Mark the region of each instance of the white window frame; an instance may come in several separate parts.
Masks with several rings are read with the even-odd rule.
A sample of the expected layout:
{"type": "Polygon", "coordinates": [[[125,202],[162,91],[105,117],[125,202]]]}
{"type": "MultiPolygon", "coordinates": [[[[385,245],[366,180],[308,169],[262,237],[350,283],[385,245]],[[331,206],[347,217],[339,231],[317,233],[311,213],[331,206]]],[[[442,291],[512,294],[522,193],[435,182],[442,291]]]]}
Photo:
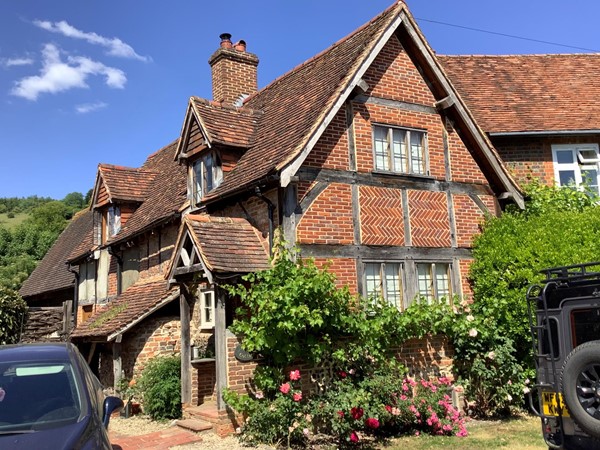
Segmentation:
{"type": "Polygon", "coordinates": [[[584,174],[587,171],[596,171],[597,175],[595,180],[591,180],[591,186],[595,186],[596,190],[596,194],[600,194],[600,169],[599,165],[600,159],[600,154],[598,144],[590,143],[584,144],[558,144],[552,145],[552,153],[555,184],[559,186],[569,186],[582,190],[585,181],[584,174]],[[560,174],[568,171],[572,171],[574,175],[574,186],[564,185],[561,182],[560,174]],[[559,163],[558,156],[559,152],[566,152],[570,150],[572,157],[572,162],[568,163],[559,163]],[[594,152],[595,156],[590,157],[589,152],[594,152]]]}
{"type": "Polygon", "coordinates": [[[205,154],[191,163],[190,167],[191,189],[190,197],[193,205],[197,205],[201,203],[202,199],[206,194],[220,185],[223,179],[222,166],[220,158],[216,151],[213,150],[205,154]]]}
{"type": "Polygon", "coordinates": [[[427,130],[398,127],[378,124],[372,127],[373,166],[375,171],[387,172],[410,175],[425,176],[429,176],[428,146],[427,130]],[[415,153],[412,142],[415,137],[420,137],[420,152],[415,153]],[[379,137],[385,133],[385,141],[379,137]]]}
{"type": "Polygon", "coordinates": [[[451,263],[447,262],[427,262],[419,261],[415,263],[415,268],[417,279],[417,292],[420,298],[424,298],[429,305],[439,301],[445,297],[451,304],[453,295],[452,282],[453,269],[451,263]],[[444,289],[440,289],[440,273],[437,269],[444,268],[444,278],[442,279],[445,283],[444,289]],[[428,277],[423,277],[423,272],[419,269],[427,269],[428,277]]]}
{"type": "Polygon", "coordinates": [[[200,290],[199,293],[199,302],[200,308],[199,312],[200,320],[200,329],[211,329],[215,327],[215,307],[216,299],[214,290],[200,290]],[[206,300],[211,299],[208,301],[206,300]]]}
{"type": "Polygon", "coordinates": [[[365,296],[381,298],[398,309],[404,311],[404,298],[405,294],[404,289],[405,284],[404,275],[404,263],[397,261],[371,261],[364,263],[364,284],[365,296]],[[390,294],[391,288],[395,288],[392,290],[397,293],[392,300],[390,294]],[[396,275],[395,279],[390,276],[394,274],[396,275]],[[396,286],[391,285],[395,281],[396,286]]]}

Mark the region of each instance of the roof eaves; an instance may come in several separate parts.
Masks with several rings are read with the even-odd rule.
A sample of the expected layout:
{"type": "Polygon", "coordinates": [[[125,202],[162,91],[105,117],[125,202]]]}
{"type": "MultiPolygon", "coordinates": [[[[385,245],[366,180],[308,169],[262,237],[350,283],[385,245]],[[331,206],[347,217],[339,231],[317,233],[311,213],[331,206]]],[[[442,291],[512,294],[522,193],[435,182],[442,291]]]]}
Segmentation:
{"type": "Polygon", "coordinates": [[[180,293],[179,288],[176,288],[171,294],[167,296],[151,308],[127,324],[107,336],[107,342],[111,341],[123,334],[139,323],[147,317],[167,304],[179,297],[180,293]]]}
{"type": "Polygon", "coordinates": [[[420,51],[441,85],[448,95],[452,97],[453,103],[459,115],[463,117],[465,125],[479,146],[483,156],[494,170],[499,179],[502,183],[502,187],[508,192],[518,206],[524,208],[524,198],[516,182],[508,172],[502,162],[493,145],[486,134],[481,128],[448,77],[440,63],[437,60],[433,51],[428,44],[409,12],[405,10],[403,23],[406,31],[420,51]]]}

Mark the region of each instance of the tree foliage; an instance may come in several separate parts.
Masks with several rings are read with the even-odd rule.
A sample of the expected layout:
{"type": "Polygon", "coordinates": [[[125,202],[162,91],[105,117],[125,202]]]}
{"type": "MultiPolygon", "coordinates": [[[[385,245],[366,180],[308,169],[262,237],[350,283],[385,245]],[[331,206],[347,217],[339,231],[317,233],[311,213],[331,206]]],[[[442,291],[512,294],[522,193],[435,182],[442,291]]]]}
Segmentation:
{"type": "Polygon", "coordinates": [[[573,189],[543,186],[536,182],[524,187],[528,196],[524,212],[514,209],[497,218],[490,218],[485,222],[482,234],[475,239],[473,252],[474,260],[470,272],[474,294],[473,315],[491,318],[497,333],[512,339],[518,360],[529,363],[530,343],[525,295],[529,284],[541,281],[540,269],[600,260],[600,209],[597,205],[598,198],[588,192],[573,189]]]}
{"type": "Polygon", "coordinates": [[[27,306],[23,300],[16,291],[5,288],[0,285],[0,345],[17,343],[19,340],[23,324],[25,320],[27,312],[27,306]]]}

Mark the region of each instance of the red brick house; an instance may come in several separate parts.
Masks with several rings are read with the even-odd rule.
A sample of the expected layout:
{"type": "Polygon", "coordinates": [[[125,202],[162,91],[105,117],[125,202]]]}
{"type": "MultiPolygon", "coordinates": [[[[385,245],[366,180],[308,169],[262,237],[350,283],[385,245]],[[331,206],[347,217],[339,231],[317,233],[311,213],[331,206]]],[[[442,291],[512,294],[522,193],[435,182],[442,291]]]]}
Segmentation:
{"type": "MultiPolygon", "coordinates": [[[[226,328],[233,320],[235,302],[219,286],[236,281],[243,274],[268,268],[274,232],[279,227],[288,243],[298,246],[304,257],[314,257],[319,264],[329,261],[338,281],[360,295],[380,295],[403,311],[418,294],[433,302],[442,297],[471,295],[466,277],[471,258],[471,243],[485,214],[499,214],[506,202],[524,205],[521,192],[493,146],[419,30],[404,3],[396,3],[367,24],[258,91],[257,82],[258,56],[248,52],[244,41],[232,43],[228,34],[221,35],[221,45],[209,60],[213,76],[213,100],[190,98],[179,139],[151,156],[140,169],[99,165],[86,235],[52,261],[76,272],[76,326],[71,336],[107,385],[138,375],[147,359],[157,354],[182,353],[182,399],[186,407],[204,406],[199,413],[224,427],[230,426],[220,392],[225,386],[242,391],[256,364],[238,351],[239,339],[226,328]],[[212,358],[195,358],[192,347],[215,343],[212,358]]],[[[416,351],[449,362],[442,342],[431,342],[416,351]]]]}
{"type": "Polygon", "coordinates": [[[462,56],[443,56],[438,58],[480,125],[485,130],[501,157],[519,182],[537,179],[546,184],[563,186],[574,184],[578,186],[587,179],[587,184],[597,192],[600,185],[598,177],[600,130],[600,106],[596,100],[600,94],[600,81],[596,75],[600,66],[600,54],[558,54],[552,55],[462,56]]]}

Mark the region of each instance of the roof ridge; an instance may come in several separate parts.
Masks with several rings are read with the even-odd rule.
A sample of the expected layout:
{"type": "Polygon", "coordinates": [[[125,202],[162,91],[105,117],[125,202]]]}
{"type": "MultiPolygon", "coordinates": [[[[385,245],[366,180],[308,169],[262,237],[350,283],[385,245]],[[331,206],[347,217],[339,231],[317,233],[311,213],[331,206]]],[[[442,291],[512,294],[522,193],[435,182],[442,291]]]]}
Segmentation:
{"type": "Polygon", "coordinates": [[[234,105],[226,104],[203,98],[201,97],[193,96],[189,99],[194,101],[210,107],[218,108],[227,111],[235,112],[243,114],[250,116],[255,115],[262,115],[262,111],[253,108],[247,107],[238,107],[234,105]]]}
{"type": "Polygon", "coordinates": [[[480,58],[497,58],[520,57],[563,57],[567,56],[598,57],[600,56],[600,51],[595,53],[545,53],[533,54],[535,53],[527,54],[500,54],[496,55],[492,54],[478,54],[450,55],[436,54],[437,57],[446,58],[473,58],[471,57],[480,58]]]}
{"type": "Polygon", "coordinates": [[[328,47],[279,76],[277,77],[264,87],[248,96],[243,102],[244,105],[252,99],[253,99],[260,94],[278,84],[285,78],[286,78],[302,68],[322,57],[337,47],[353,37],[365,29],[399,4],[407,5],[403,0],[396,0],[396,1],[376,16],[348,34],[335,42],[328,47]]]}

